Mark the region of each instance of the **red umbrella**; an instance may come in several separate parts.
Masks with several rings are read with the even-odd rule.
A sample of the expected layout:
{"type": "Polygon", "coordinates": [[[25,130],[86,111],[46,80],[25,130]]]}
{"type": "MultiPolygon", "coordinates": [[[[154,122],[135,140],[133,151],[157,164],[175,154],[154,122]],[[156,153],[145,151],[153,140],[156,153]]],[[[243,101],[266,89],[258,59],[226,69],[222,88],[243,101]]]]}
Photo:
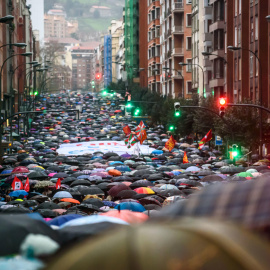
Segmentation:
{"type": "Polygon", "coordinates": [[[115,110],[115,113],[121,113],[123,111],[119,110],[115,110]]]}
{"type": "Polygon", "coordinates": [[[19,166],[19,167],[14,168],[11,173],[13,174],[24,173],[29,173],[29,169],[28,168],[23,166],[19,166]]]}

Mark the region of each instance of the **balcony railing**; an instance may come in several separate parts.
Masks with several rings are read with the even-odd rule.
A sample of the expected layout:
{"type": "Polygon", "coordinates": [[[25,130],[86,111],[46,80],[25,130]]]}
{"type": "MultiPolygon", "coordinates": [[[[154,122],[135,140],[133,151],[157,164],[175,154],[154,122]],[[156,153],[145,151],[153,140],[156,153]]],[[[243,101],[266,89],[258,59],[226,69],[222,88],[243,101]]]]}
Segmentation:
{"type": "Polygon", "coordinates": [[[174,3],[173,3],[172,7],[172,11],[184,11],[184,6],[183,2],[176,2],[174,3]]]}
{"type": "Polygon", "coordinates": [[[173,32],[176,33],[184,33],[183,28],[183,26],[173,26],[173,32]]]}

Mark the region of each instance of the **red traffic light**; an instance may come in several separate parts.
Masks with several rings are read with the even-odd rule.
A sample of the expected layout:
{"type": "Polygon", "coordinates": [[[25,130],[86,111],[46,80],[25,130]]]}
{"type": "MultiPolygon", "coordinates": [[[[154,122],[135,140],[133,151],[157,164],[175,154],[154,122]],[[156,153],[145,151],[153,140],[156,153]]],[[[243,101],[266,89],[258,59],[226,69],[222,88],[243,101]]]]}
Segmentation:
{"type": "Polygon", "coordinates": [[[96,76],[95,76],[97,80],[100,80],[101,78],[101,74],[100,73],[96,73],[96,76]]]}
{"type": "Polygon", "coordinates": [[[227,102],[227,99],[225,98],[219,98],[219,105],[222,106],[226,106],[227,102]]]}

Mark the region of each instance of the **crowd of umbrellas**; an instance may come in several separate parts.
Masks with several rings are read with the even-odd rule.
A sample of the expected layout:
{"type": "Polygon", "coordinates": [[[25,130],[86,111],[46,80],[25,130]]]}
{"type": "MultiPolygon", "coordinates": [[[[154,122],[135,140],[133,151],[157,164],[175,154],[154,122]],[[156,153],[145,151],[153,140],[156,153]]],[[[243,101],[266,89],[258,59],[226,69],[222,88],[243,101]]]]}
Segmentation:
{"type": "Polygon", "coordinates": [[[5,155],[0,166],[0,234],[2,241],[0,249],[0,269],[102,269],[268,269],[270,264],[269,250],[270,206],[270,167],[267,159],[249,166],[243,163],[235,165],[218,151],[205,146],[199,151],[197,144],[189,144],[184,140],[177,142],[174,149],[170,152],[163,148],[169,137],[162,126],[147,126],[147,139],[143,143],[156,150],[144,155],[112,152],[97,152],[80,156],[69,156],[59,155],[57,150],[61,144],[97,141],[123,141],[126,137],[122,127],[128,125],[134,133],[137,125],[130,116],[125,116],[121,109],[122,99],[116,96],[108,98],[95,94],[79,94],[75,92],[68,94],[57,94],[45,96],[37,102],[36,108],[47,113],[36,115],[31,124],[30,134],[13,143],[13,154],[5,155]],[[23,185],[29,183],[29,190],[12,190],[14,179],[20,180],[23,185]],[[67,110],[75,109],[79,104],[82,111],[78,120],[75,112],[67,110]],[[182,164],[185,152],[190,163],[182,164]]]}

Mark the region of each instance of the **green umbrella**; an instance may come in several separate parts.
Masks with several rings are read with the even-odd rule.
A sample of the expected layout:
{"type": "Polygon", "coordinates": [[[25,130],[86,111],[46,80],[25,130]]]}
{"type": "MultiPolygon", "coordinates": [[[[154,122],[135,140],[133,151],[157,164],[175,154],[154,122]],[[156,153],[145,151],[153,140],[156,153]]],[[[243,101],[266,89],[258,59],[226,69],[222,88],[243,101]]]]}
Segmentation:
{"type": "Polygon", "coordinates": [[[253,177],[253,175],[249,172],[243,172],[236,174],[241,177],[253,177]]]}

